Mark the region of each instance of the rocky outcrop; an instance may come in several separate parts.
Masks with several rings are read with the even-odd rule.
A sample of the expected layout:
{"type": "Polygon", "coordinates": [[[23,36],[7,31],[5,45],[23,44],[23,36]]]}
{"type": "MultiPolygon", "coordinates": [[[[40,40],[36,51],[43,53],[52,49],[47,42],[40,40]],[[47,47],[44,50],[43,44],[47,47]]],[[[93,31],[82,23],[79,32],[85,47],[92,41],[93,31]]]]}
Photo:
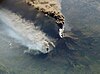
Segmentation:
{"type": "Polygon", "coordinates": [[[47,16],[49,16],[55,19],[57,24],[59,27],[60,28],[61,28],[62,30],[63,26],[65,20],[63,14],[61,12],[60,7],[61,9],[59,2],[56,0],[26,0],[26,3],[32,6],[36,9],[42,12],[47,16]]]}

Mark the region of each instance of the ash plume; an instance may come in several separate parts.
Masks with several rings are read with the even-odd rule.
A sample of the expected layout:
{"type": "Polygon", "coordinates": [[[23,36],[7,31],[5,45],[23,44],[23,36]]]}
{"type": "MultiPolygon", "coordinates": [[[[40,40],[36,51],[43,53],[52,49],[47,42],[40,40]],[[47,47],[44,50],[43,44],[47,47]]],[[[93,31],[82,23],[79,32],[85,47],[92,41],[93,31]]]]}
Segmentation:
{"type": "MultiPolygon", "coordinates": [[[[29,48],[28,52],[33,51],[31,50],[38,52],[47,53],[51,51],[52,50],[52,46],[53,44],[45,34],[44,32],[43,34],[43,32],[39,30],[39,28],[34,26],[34,23],[32,23],[23,19],[22,19],[20,15],[16,15],[16,14],[4,9],[2,10],[0,10],[0,18],[4,23],[5,21],[6,26],[5,24],[5,28],[7,26],[10,28],[6,28],[7,35],[15,39],[15,41],[19,43],[28,47],[29,48]]],[[[26,50],[25,52],[27,52],[26,50]]]]}
{"type": "Polygon", "coordinates": [[[26,3],[31,6],[38,10],[39,11],[43,12],[46,16],[49,16],[55,19],[55,21],[57,24],[59,28],[59,34],[61,38],[63,37],[62,34],[63,36],[64,26],[65,20],[64,16],[61,11],[61,0],[57,1],[59,0],[50,0],[52,1],[46,0],[26,0],[26,3]]]}
{"type": "MultiPolygon", "coordinates": [[[[42,3],[43,5],[42,6],[44,6],[41,8],[41,3],[40,6],[38,6],[39,3],[34,5],[33,0],[28,0],[26,1],[26,0],[20,0],[20,1],[19,0],[4,0],[4,2],[3,3],[1,3],[1,8],[4,8],[3,10],[2,9],[0,9],[0,12],[2,17],[1,19],[5,22],[5,20],[7,21],[6,24],[10,28],[5,30],[7,30],[9,36],[15,39],[16,42],[21,43],[23,45],[27,46],[29,49],[28,51],[25,51],[25,52],[30,52],[32,50],[38,51],[43,53],[49,53],[51,50],[53,50],[53,47],[57,46],[52,42],[52,39],[54,40],[55,43],[57,43],[56,40],[59,39],[59,37],[60,37],[60,39],[63,38],[63,31],[67,29],[68,31],[69,27],[67,28],[67,24],[63,22],[65,22],[64,15],[61,13],[61,0],[58,1],[58,0],[52,0],[53,1],[45,0],[48,1],[48,2],[45,2],[43,0],[40,0],[43,1],[42,3]],[[54,22],[53,23],[50,23],[50,22],[52,22],[51,18],[50,17],[52,17],[57,24],[58,26],[55,26],[55,24],[53,24],[54,22]],[[48,6],[50,6],[51,3],[51,6],[53,5],[53,7],[50,7],[50,10],[44,7],[45,5],[44,3],[47,3],[46,6],[48,7],[48,6]],[[43,21],[48,22],[49,21],[49,23],[46,23],[46,24],[45,23],[42,23],[43,21]],[[43,19],[45,15],[46,18],[45,19],[43,19]],[[40,27],[43,27],[43,29],[40,29],[40,27]],[[39,12],[43,12],[43,14],[39,12]],[[45,25],[41,25],[41,24],[45,24],[45,25]],[[52,33],[52,34],[48,34],[48,33],[52,33]],[[53,38],[57,38],[57,39],[53,39],[53,38]],[[38,22],[38,23],[35,23],[35,22],[38,22]],[[49,35],[48,37],[47,34],[49,35]],[[41,11],[42,9],[43,11],[41,11]],[[40,14],[38,15],[38,13],[40,14]],[[49,18],[49,20],[47,18],[49,18]],[[36,24],[38,24],[37,26],[36,24]],[[55,29],[57,29],[57,31],[55,29]],[[43,17],[40,17],[43,16],[43,17]],[[53,38],[50,37],[53,37],[53,38]],[[28,5],[28,4],[30,4],[28,5]],[[36,7],[35,6],[36,5],[36,7]],[[39,10],[37,11],[37,10],[39,10]],[[44,15],[44,14],[46,14],[44,15]],[[4,20],[4,19],[6,19],[4,20]],[[48,24],[50,24],[48,25],[48,24]],[[46,29],[44,30],[44,29],[46,29]],[[58,31],[58,30],[60,30],[58,31]],[[49,36],[51,36],[49,37],[49,36]],[[58,36],[60,36],[58,37],[58,36]],[[49,2],[49,3],[48,2],[49,2]],[[30,6],[29,6],[30,5],[30,6]],[[42,19],[42,20],[41,19],[42,19]],[[41,22],[42,21],[42,22],[41,22]],[[34,24],[35,23],[35,24],[34,24]],[[53,32],[53,33],[52,32],[53,32]],[[58,35],[59,34],[59,35],[58,35]],[[52,36],[51,35],[52,35],[52,36]],[[17,40],[17,41],[16,40],[17,40]]],[[[66,35],[66,36],[68,36],[66,35]]],[[[35,1],[35,0],[34,0],[35,1]]]]}

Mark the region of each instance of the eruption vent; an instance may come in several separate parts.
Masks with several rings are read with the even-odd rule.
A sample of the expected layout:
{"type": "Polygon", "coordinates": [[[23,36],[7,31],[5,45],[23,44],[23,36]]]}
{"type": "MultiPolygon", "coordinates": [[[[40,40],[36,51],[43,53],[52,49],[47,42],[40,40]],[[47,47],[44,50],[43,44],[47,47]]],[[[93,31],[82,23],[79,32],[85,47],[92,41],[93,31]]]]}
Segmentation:
{"type": "Polygon", "coordinates": [[[36,9],[42,12],[47,16],[49,16],[55,19],[56,22],[59,28],[59,34],[61,38],[63,37],[64,25],[63,27],[65,19],[64,18],[63,14],[61,12],[61,0],[57,1],[59,0],[26,0],[26,3],[32,6],[36,9]]]}

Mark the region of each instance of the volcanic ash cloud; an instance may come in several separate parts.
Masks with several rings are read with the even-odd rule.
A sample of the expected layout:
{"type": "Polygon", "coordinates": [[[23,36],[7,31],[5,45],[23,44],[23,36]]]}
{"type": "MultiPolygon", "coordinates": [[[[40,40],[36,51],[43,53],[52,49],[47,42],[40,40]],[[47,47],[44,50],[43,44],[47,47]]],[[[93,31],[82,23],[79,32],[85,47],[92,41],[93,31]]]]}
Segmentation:
{"type": "Polygon", "coordinates": [[[57,1],[59,0],[26,0],[26,2],[27,4],[32,6],[39,11],[43,12],[45,15],[51,17],[55,19],[55,21],[60,29],[59,30],[59,34],[61,38],[61,35],[64,29],[63,30],[64,26],[63,27],[65,20],[63,14],[61,12],[61,0],[57,1]]]}

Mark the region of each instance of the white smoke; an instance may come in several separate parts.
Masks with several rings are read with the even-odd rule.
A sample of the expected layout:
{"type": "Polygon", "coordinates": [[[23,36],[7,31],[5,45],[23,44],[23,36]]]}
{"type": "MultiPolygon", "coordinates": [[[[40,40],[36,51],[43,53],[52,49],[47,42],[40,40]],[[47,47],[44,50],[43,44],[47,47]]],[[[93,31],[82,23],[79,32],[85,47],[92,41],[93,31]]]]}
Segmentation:
{"type": "Polygon", "coordinates": [[[58,4],[58,7],[61,11],[62,7],[61,6],[62,0],[57,0],[58,4]]]}
{"type": "Polygon", "coordinates": [[[51,43],[47,36],[46,37],[45,33],[41,32],[38,27],[37,29],[34,25],[35,24],[29,21],[24,20],[26,19],[22,19],[20,15],[16,15],[16,14],[11,12],[8,10],[3,9],[1,10],[0,11],[0,18],[4,23],[5,21],[6,26],[10,27],[6,29],[7,34],[11,37],[15,39],[15,41],[22,44],[23,45],[27,46],[29,49],[29,50],[33,50],[42,52],[43,53],[47,53],[51,51],[53,49],[50,48],[49,41],[51,43]],[[46,48],[49,48],[47,52],[46,48]]]}
{"type": "Polygon", "coordinates": [[[62,0],[58,0],[58,1],[60,4],[61,6],[62,0]]]}
{"type": "MultiPolygon", "coordinates": [[[[61,29],[59,29],[59,34],[62,39],[63,37],[63,32],[66,31],[64,32],[69,31],[71,31],[71,28],[68,23],[65,22],[63,28],[61,29]]],[[[57,0],[58,2],[59,8],[62,12],[62,5],[61,7],[62,3],[62,0],[57,0]]]]}

